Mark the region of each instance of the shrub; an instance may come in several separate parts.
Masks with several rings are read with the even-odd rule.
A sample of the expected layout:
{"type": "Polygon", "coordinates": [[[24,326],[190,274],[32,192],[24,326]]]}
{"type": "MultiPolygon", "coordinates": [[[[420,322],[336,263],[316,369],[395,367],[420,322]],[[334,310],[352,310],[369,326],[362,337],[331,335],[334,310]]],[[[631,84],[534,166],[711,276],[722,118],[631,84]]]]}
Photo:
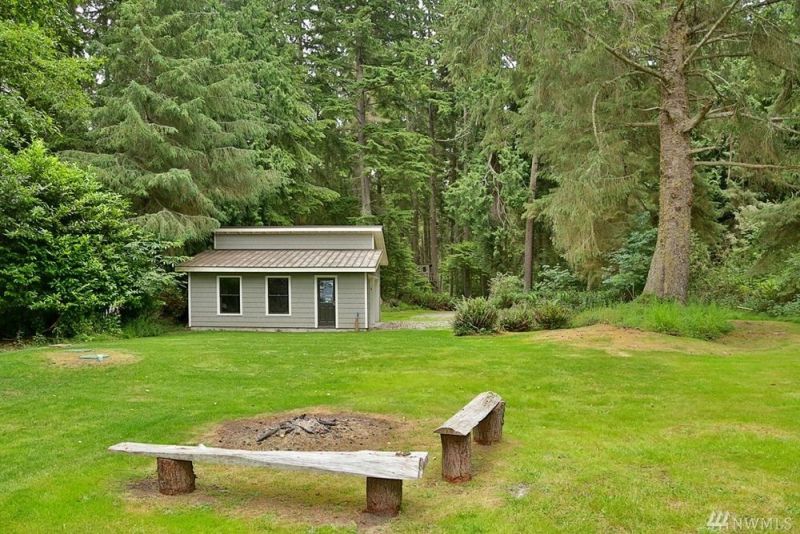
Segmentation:
{"type": "Polygon", "coordinates": [[[657,233],[656,228],[646,228],[642,230],[634,230],[628,236],[624,245],[610,256],[610,264],[604,271],[602,285],[611,292],[627,300],[635,298],[642,290],[646,281],[652,256],[656,241],[657,233]]]}
{"type": "Polygon", "coordinates": [[[463,299],[456,307],[456,313],[453,322],[453,328],[455,335],[460,336],[464,335],[485,334],[493,333],[497,331],[498,312],[494,305],[485,298],[463,299]]]}
{"type": "Polygon", "coordinates": [[[0,154],[0,236],[0,333],[6,337],[39,333],[61,336],[90,335],[98,332],[119,331],[119,313],[141,307],[171,281],[157,263],[163,244],[157,242],[130,220],[127,204],[119,195],[105,191],[91,175],[48,155],[40,142],[16,155],[0,154]]]}
{"type": "Polygon", "coordinates": [[[536,281],[533,286],[533,290],[539,293],[552,293],[562,291],[576,290],[580,289],[582,285],[579,279],[567,268],[559,266],[542,265],[536,274],[536,281]]]}
{"type": "Polygon", "coordinates": [[[433,310],[450,310],[454,309],[452,298],[447,293],[437,292],[430,290],[416,290],[406,294],[405,299],[409,304],[433,310]]]}
{"type": "Polygon", "coordinates": [[[141,315],[127,322],[122,326],[121,333],[122,337],[127,338],[154,337],[164,334],[171,328],[175,328],[175,325],[162,318],[157,315],[141,315]]]}
{"type": "Polygon", "coordinates": [[[490,284],[490,300],[497,308],[510,308],[515,304],[520,301],[523,295],[523,283],[520,277],[513,275],[500,273],[491,279],[490,284]]]}
{"type": "Polygon", "coordinates": [[[533,317],[537,324],[545,329],[558,329],[567,327],[570,323],[572,315],[570,308],[556,301],[545,301],[536,305],[533,309],[533,317]]]}
{"type": "Polygon", "coordinates": [[[506,309],[500,310],[498,314],[498,323],[500,328],[508,332],[525,332],[533,330],[535,326],[535,322],[531,309],[525,305],[519,305],[506,309]]]}

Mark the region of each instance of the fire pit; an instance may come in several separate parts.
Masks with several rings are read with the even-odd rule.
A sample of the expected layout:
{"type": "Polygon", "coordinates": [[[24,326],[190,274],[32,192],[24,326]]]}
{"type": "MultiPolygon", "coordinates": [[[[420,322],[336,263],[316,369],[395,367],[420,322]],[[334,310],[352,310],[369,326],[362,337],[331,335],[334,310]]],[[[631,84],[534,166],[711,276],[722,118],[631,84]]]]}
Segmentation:
{"type": "Polygon", "coordinates": [[[304,432],[308,434],[327,434],[331,432],[331,428],[337,426],[338,422],[336,418],[324,418],[302,414],[302,415],[280,423],[270,427],[261,432],[256,438],[256,442],[259,443],[275,435],[280,438],[290,434],[304,432]]]}
{"type": "Polygon", "coordinates": [[[353,413],[330,413],[326,412],[304,413],[293,412],[240,420],[226,421],[221,424],[201,442],[217,447],[254,450],[316,450],[339,451],[368,450],[390,450],[397,445],[397,438],[404,423],[387,417],[353,413]]]}

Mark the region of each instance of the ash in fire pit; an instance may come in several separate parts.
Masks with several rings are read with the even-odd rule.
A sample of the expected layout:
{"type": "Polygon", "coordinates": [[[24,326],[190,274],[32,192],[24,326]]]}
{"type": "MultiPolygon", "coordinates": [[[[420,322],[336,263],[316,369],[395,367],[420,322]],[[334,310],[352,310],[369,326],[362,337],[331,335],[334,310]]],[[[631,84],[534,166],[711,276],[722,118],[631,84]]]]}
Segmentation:
{"type": "Polygon", "coordinates": [[[320,434],[327,434],[331,432],[331,428],[338,424],[336,418],[325,418],[310,416],[304,414],[266,429],[256,437],[256,442],[259,443],[275,435],[282,438],[289,434],[295,433],[320,434]]]}
{"type": "Polygon", "coordinates": [[[230,421],[226,421],[215,428],[212,433],[200,439],[205,443],[213,443],[216,447],[252,450],[318,450],[337,451],[360,450],[390,450],[396,447],[399,432],[405,423],[398,420],[383,416],[375,416],[364,414],[340,412],[332,413],[328,412],[304,413],[292,412],[282,414],[230,421]]]}

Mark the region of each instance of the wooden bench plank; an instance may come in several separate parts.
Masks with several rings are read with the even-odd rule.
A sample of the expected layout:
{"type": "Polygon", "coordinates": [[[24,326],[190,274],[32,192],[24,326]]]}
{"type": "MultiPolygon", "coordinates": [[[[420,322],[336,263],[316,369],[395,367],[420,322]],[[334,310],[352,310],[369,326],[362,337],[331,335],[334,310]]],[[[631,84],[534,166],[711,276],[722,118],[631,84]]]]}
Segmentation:
{"type": "Polygon", "coordinates": [[[435,431],[436,433],[449,435],[464,436],[468,435],[476,425],[477,426],[502,400],[501,396],[491,391],[487,391],[478,395],[435,431]]]}
{"type": "Polygon", "coordinates": [[[318,451],[254,451],[196,446],[164,445],[124,442],[109,447],[109,451],[177,460],[246,466],[331,472],[385,479],[412,480],[421,478],[428,459],[428,452],[395,453],[391,452],[369,451],[343,452],[318,451]]]}

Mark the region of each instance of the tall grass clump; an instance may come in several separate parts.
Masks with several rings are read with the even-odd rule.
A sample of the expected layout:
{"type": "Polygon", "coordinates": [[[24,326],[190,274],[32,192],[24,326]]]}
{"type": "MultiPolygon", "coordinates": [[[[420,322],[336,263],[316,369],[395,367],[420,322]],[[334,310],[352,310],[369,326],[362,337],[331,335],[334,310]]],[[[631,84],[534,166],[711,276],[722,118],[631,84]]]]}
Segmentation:
{"type": "Polygon", "coordinates": [[[463,300],[457,304],[455,316],[453,322],[453,332],[458,336],[496,333],[498,328],[498,313],[497,309],[490,301],[485,298],[474,298],[463,300]]]}
{"type": "Polygon", "coordinates": [[[592,309],[579,314],[576,320],[577,325],[603,323],[678,336],[711,340],[720,337],[734,328],[730,322],[733,314],[728,310],[713,304],[692,303],[684,305],[673,301],[650,298],[642,298],[635,301],[602,308],[592,309]]]}

